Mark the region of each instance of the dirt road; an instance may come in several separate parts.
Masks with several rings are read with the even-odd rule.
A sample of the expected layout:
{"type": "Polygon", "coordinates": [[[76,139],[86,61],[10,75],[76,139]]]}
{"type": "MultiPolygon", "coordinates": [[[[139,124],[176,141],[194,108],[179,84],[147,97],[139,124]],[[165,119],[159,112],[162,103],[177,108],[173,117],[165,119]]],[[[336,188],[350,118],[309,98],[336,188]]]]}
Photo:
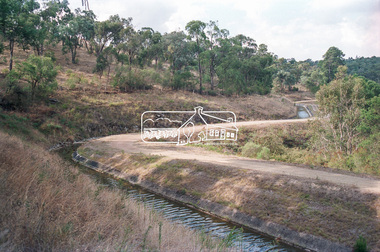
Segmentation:
{"type": "MultiPolygon", "coordinates": [[[[87,144],[93,147],[105,145],[117,151],[128,153],[138,153],[158,155],[164,156],[168,159],[181,159],[196,160],[209,163],[224,165],[233,168],[238,168],[254,170],[269,173],[286,175],[306,178],[317,179],[322,181],[326,181],[341,185],[356,187],[362,192],[380,194],[380,180],[376,179],[359,177],[360,176],[350,175],[306,168],[295,165],[291,165],[278,162],[265,161],[239,157],[231,155],[225,155],[209,151],[202,148],[187,146],[179,146],[174,144],[152,143],[142,143],[140,134],[125,134],[123,135],[115,135],[98,139],[87,144]]],[[[297,120],[281,120],[265,121],[243,122],[236,123],[238,127],[246,127],[263,126],[286,123],[300,123],[307,122],[308,119],[301,119],[297,120]]]]}

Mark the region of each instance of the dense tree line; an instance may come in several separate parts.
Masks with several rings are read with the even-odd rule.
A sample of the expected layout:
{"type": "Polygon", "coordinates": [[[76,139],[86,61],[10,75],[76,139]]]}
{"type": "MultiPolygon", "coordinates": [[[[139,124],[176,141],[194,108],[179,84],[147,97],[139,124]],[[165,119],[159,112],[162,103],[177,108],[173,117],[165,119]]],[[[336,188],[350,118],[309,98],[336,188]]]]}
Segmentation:
{"type": "MultiPolygon", "coordinates": [[[[97,21],[96,15],[91,11],[77,9],[73,11],[69,8],[67,0],[53,0],[40,5],[36,0],[0,0],[0,34],[3,42],[7,41],[10,54],[9,71],[13,69],[13,52],[16,44],[24,49],[33,48],[37,56],[45,56],[46,44],[56,45],[61,42],[63,53],[70,53],[72,64],[78,64],[77,50],[80,46],[97,56],[95,71],[101,78],[104,73],[112,77],[113,84],[123,90],[146,88],[132,71],[132,67],[137,68],[153,67],[157,70],[170,67],[161,84],[176,89],[196,90],[200,93],[216,94],[216,90],[223,94],[267,94],[272,91],[279,92],[298,90],[293,86],[299,82],[315,93],[320,87],[331,82],[335,77],[339,65],[347,64],[349,74],[356,73],[379,83],[379,57],[343,60],[344,53],[336,47],[330,47],[323,56],[323,60],[316,62],[309,60],[298,62],[293,59],[279,58],[268,50],[265,44],[257,44],[254,39],[244,35],[230,36],[228,30],[220,28],[217,22],[211,21],[207,23],[197,20],[190,21],[186,26],[184,31],[178,31],[162,34],[146,26],[137,30],[132,23],[132,18],[123,18],[118,15],[110,16],[106,21],[97,21]],[[111,75],[111,65],[117,65],[116,71],[111,75]]],[[[0,44],[0,51],[5,48],[4,43],[0,44]]]]}
{"type": "Polygon", "coordinates": [[[376,57],[375,56],[368,58],[362,57],[350,58],[344,61],[345,64],[348,68],[348,73],[351,74],[355,74],[359,76],[362,76],[375,82],[380,83],[380,57],[376,57]]]}
{"type": "MultiPolygon", "coordinates": [[[[96,66],[94,70],[102,76],[103,72],[110,69],[110,64],[116,64],[121,67],[127,65],[126,71],[131,70],[132,66],[142,68],[153,65],[157,69],[168,63],[170,74],[164,84],[175,89],[195,89],[202,93],[205,89],[204,82],[210,83],[208,89],[213,92],[216,87],[223,92],[230,94],[237,93],[256,93],[265,94],[270,92],[272,87],[272,78],[276,71],[273,67],[277,57],[267,51],[266,45],[257,45],[255,40],[242,34],[234,37],[229,36],[229,31],[220,28],[217,22],[190,21],[186,26],[185,31],[177,31],[163,34],[148,27],[137,30],[132,24],[132,18],[125,19],[115,15],[104,21],[97,21],[96,16],[92,11],[70,10],[67,0],[60,1],[56,0],[44,3],[42,7],[36,0],[0,0],[0,24],[2,41],[8,41],[10,54],[9,71],[13,69],[13,51],[16,44],[24,49],[33,48],[37,55],[44,56],[46,44],[54,44],[62,43],[63,53],[70,53],[72,63],[77,64],[77,48],[83,47],[97,56],[96,66]]],[[[114,84],[123,87],[130,84],[122,81],[129,78],[120,78],[114,84]]]]}

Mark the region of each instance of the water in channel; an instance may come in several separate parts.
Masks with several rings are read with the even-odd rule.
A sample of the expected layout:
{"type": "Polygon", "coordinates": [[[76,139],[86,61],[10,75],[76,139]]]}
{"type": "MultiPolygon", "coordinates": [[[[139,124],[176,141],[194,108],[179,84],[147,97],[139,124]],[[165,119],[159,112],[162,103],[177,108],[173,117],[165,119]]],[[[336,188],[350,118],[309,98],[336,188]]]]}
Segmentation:
{"type": "Polygon", "coordinates": [[[129,197],[141,202],[149,208],[161,213],[166,218],[173,222],[182,224],[186,226],[206,233],[214,237],[223,238],[227,236],[233,229],[242,229],[241,233],[239,235],[239,239],[234,240],[234,245],[244,251],[279,251],[283,252],[287,251],[298,252],[302,250],[280,242],[280,243],[275,242],[274,238],[260,234],[249,229],[243,228],[191,208],[179,203],[171,201],[167,199],[145,190],[137,186],[132,185],[125,181],[117,180],[110,176],[100,174],[90,169],[86,169],[86,173],[90,173],[97,181],[105,186],[112,187],[116,187],[124,191],[129,197]]]}
{"type": "Polygon", "coordinates": [[[297,106],[297,118],[302,119],[309,118],[310,116],[308,112],[306,110],[304,106],[297,106]]]}

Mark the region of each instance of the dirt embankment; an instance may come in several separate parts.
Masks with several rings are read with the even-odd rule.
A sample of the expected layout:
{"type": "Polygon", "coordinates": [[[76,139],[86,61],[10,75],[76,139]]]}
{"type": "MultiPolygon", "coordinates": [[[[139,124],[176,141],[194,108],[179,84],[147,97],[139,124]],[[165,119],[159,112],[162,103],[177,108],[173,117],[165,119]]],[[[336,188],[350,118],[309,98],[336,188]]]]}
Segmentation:
{"type": "MultiPolygon", "coordinates": [[[[253,161],[251,169],[235,167],[233,159],[224,163],[217,160],[207,162],[198,160],[197,156],[206,156],[212,159],[214,156],[201,150],[185,147],[180,151],[175,146],[144,148],[143,144],[139,143],[138,137],[131,141],[122,140],[115,136],[98,140],[82,146],[78,151],[80,155],[91,160],[87,163],[100,170],[141,185],[164,195],[190,204],[234,221],[280,238],[317,251],[328,251],[333,246],[340,250],[349,251],[348,247],[352,248],[359,235],[365,237],[372,251],[380,251],[380,226],[379,222],[380,208],[379,194],[372,194],[348,184],[338,183],[341,174],[330,173],[330,177],[336,177],[336,183],[329,182],[322,178],[294,173],[294,176],[285,173],[264,171],[258,168],[265,166],[272,167],[271,162],[253,161]],[[151,155],[154,148],[158,148],[163,155],[151,155]],[[194,158],[186,159],[188,151],[196,151],[191,153],[194,158]]],[[[367,179],[376,184],[377,180],[367,179]]],[[[307,171],[293,167],[298,171],[307,171]]],[[[284,169],[290,168],[285,165],[284,169]]]]}

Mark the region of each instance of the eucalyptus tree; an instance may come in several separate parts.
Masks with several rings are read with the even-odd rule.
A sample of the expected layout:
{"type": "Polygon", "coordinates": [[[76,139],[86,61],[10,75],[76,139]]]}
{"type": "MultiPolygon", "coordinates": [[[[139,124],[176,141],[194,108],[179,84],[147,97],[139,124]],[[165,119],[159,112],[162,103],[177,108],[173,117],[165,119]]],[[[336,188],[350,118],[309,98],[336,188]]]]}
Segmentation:
{"type": "Polygon", "coordinates": [[[164,34],[162,38],[163,46],[165,48],[163,57],[169,62],[171,71],[171,79],[168,81],[170,86],[176,89],[184,88],[190,85],[189,79],[193,76],[192,75],[188,68],[192,65],[194,61],[193,54],[190,44],[187,40],[186,34],[182,31],[176,31],[168,34],[164,34]]]}
{"type": "Polygon", "coordinates": [[[120,39],[118,44],[116,45],[115,46],[115,50],[118,63],[119,61],[123,66],[127,61],[131,66],[132,62],[132,58],[133,56],[130,57],[127,53],[129,49],[129,45],[133,39],[133,36],[134,38],[136,32],[133,27],[131,23],[130,24],[122,30],[119,35],[120,35],[120,39]]]}
{"type": "Polygon", "coordinates": [[[216,70],[221,86],[226,94],[241,93],[256,93],[265,94],[270,91],[272,79],[272,72],[271,67],[273,60],[273,56],[267,52],[267,48],[264,44],[258,47],[254,39],[243,35],[238,35],[231,38],[219,40],[218,52],[219,58],[216,70]]]}
{"type": "Polygon", "coordinates": [[[185,67],[191,65],[193,59],[189,44],[186,40],[187,36],[183,31],[175,31],[170,33],[163,36],[163,41],[166,49],[165,52],[165,56],[166,60],[170,62],[170,67],[173,73],[176,71],[180,70],[185,67]]]}
{"type": "Polygon", "coordinates": [[[130,32],[126,42],[125,42],[123,46],[128,58],[128,63],[130,68],[130,70],[135,59],[139,53],[141,48],[141,37],[139,33],[134,30],[130,30],[130,32]]]}
{"type": "Polygon", "coordinates": [[[344,61],[343,57],[345,56],[344,54],[339,48],[335,47],[330,47],[327,51],[323,56],[323,60],[320,62],[320,66],[323,72],[327,79],[328,83],[332,81],[335,77],[335,75],[339,66],[344,65],[344,61]]]}
{"type": "Polygon", "coordinates": [[[1,34],[9,43],[10,59],[9,66],[9,70],[12,70],[13,64],[13,58],[15,43],[19,43],[21,45],[26,46],[34,28],[34,23],[30,22],[34,11],[40,8],[40,6],[38,2],[34,0],[0,0],[0,30],[1,34]]]}
{"type": "Polygon", "coordinates": [[[120,15],[113,15],[107,20],[100,22],[95,22],[95,32],[93,40],[94,45],[95,49],[96,55],[99,56],[105,48],[110,45],[112,46],[116,46],[123,41],[123,30],[131,25],[132,18],[127,19],[118,17],[120,15]]]}
{"type": "Polygon", "coordinates": [[[154,61],[155,59],[155,68],[157,68],[158,61],[159,57],[161,57],[163,53],[163,48],[162,37],[161,33],[154,31],[152,28],[148,27],[144,27],[138,32],[141,46],[139,54],[139,58],[140,66],[144,66],[145,64],[150,65],[153,59],[154,61]]]}
{"type": "Polygon", "coordinates": [[[68,49],[71,53],[72,64],[76,64],[77,48],[83,46],[83,38],[88,37],[91,32],[91,29],[93,29],[93,23],[95,16],[92,11],[79,11],[81,10],[76,8],[75,13],[71,19],[66,23],[61,23],[59,30],[63,45],[62,49],[65,54],[68,49]]]}
{"type": "Polygon", "coordinates": [[[33,29],[31,31],[31,35],[28,39],[28,43],[33,47],[37,55],[43,55],[45,46],[46,43],[50,44],[59,41],[59,35],[58,28],[60,24],[64,23],[70,19],[72,19],[73,15],[68,7],[68,1],[50,1],[45,3],[44,3],[43,7],[37,12],[31,13],[31,17],[30,21],[33,25],[33,29]]]}
{"type": "Polygon", "coordinates": [[[319,132],[320,144],[327,147],[326,151],[333,149],[341,153],[347,154],[351,154],[354,150],[358,148],[359,138],[360,133],[359,128],[362,118],[362,110],[365,106],[365,93],[363,87],[365,84],[363,79],[358,77],[347,75],[347,66],[339,66],[337,71],[336,78],[328,85],[322,86],[316,96],[319,106],[319,113],[323,122],[321,131],[319,132]]]}
{"type": "Polygon", "coordinates": [[[155,67],[157,70],[158,62],[159,58],[162,58],[164,50],[164,48],[162,38],[162,33],[155,31],[152,37],[152,44],[150,49],[151,53],[151,55],[153,58],[155,62],[155,67]]]}
{"type": "Polygon", "coordinates": [[[220,44],[220,40],[223,39],[227,39],[229,35],[229,31],[225,29],[220,29],[218,26],[217,22],[213,21],[211,21],[207,24],[206,31],[206,49],[202,54],[202,59],[203,57],[205,63],[204,64],[208,66],[208,70],[210,77],[210,84],[211,90],[213,90],[215,85],[214,80],[216,72],[217,60],[218,52],[218,48],[220,44]]]}
{"type": "Polygon", "coordinates": [[[202,94],[202,74],[201,57],[200,55],[204,49],[203,46],[204,46],[204,42],[206,38],[205,29],[207,24],[199,20],[195,21],[194,20],[187,23],[186,27],[185,27],[189,35],[190,40],[191,39],[196,41],[193,47],[194,49],[195,56],[197,60],[198,65],[199,83],[199,93],[202,94]]]}
{"type": "Polygon", "coordinates": [[[145,65],[150,65],[153,57],[152,58],[151,52],[151,48],[153,44],[153,37],[154,33],[155,33],[153,29],[149,27],[143,27],[142,29],[138,31],[141,46],[139,51],[138,60],[141,67],[145,65]]]}

